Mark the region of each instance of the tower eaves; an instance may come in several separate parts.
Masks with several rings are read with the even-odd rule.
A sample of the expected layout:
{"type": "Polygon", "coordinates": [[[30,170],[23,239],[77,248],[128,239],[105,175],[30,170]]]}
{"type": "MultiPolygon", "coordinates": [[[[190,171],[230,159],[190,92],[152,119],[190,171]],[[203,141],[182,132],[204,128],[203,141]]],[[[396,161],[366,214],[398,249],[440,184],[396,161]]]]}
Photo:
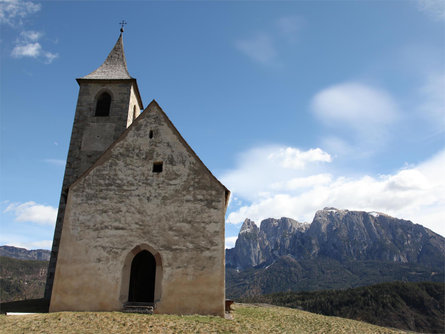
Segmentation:
{"type": "Polygon", "coordinates": [[[127,67],[123,44],[122,31],[115,45],[102,65],[94,71],[80,79],[107,80],[118,80],[133,79],[128,72],[127,67]]]}

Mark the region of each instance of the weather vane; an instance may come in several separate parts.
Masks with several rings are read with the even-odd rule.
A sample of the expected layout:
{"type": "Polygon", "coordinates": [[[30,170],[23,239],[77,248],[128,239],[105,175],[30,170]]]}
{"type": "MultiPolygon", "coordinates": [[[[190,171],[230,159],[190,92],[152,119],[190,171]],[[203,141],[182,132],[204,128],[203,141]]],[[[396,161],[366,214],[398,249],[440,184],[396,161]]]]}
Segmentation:
{"type": "Polygon", "coordinates": [[[123,32],[124,32],[124,25],[125,25],[128,23],[124,20],[123,20],[119,23],[121,26],[121,27],[120,31],[123,32]]]}

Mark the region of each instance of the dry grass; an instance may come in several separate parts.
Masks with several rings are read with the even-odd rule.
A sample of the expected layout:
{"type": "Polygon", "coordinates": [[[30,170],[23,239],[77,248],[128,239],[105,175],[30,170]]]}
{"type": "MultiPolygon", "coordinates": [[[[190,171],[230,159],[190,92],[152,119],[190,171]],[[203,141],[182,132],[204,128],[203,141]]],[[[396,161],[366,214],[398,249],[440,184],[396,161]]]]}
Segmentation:
{"type": "Polygon", "coordinates": [[[0,316],[0,333],[46,333],[50,334],[63,333],[120,333],[239,333],[312,333],[358,333],[363,334],[370,333],[374,334],[381,333],[407,333],[361,322],[342,318],[324,316],[294,309],[272,306],[268,307],[243,304],[234,304],[233,320],[224,319],[217,317],[192,315],[188,316],[160,315],[146,315],[115,312],[68,312],[14,316],[0,316]]]}

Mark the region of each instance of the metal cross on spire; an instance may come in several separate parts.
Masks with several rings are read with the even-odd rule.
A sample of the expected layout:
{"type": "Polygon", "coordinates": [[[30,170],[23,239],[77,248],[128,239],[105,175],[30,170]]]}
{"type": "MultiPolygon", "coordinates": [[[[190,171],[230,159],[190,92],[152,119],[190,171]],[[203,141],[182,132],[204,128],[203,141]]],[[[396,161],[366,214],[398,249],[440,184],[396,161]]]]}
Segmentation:
{"type": "Polygon", "coordinates": [[[119,23],[121,26],[121,30],[120,28],[121,33],[124,32],[124,25],[125,25],[128,23],[124,20],[123,20],[119,23]]]}

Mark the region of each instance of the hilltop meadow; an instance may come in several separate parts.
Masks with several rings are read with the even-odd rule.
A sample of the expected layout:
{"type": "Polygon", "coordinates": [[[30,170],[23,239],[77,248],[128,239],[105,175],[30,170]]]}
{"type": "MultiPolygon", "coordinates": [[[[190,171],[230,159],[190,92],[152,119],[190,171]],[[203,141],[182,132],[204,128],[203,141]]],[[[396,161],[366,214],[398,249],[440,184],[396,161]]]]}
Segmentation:
{"type": "Polygon", "coordinates": [[[225,319],[218,317],[192,315],[188,316],[166,315],[149,315],[114,312],[66,312],[10,316],[0,315],[0,333],[16,334],[21,333],[50,333],[54,334],[69,333],[82,333],[86,334],[109,333],[176,333],[241,333],[245,334],[262,333],[292,333],[296,334],[309,333],[336,333],[343,334],[358,333],[363,334],[408,333],[404,331],[381,327],[358,321],[315,314],[295,309],[266,305],[235,304],[231,315],[232,319],[225,319]]]}

